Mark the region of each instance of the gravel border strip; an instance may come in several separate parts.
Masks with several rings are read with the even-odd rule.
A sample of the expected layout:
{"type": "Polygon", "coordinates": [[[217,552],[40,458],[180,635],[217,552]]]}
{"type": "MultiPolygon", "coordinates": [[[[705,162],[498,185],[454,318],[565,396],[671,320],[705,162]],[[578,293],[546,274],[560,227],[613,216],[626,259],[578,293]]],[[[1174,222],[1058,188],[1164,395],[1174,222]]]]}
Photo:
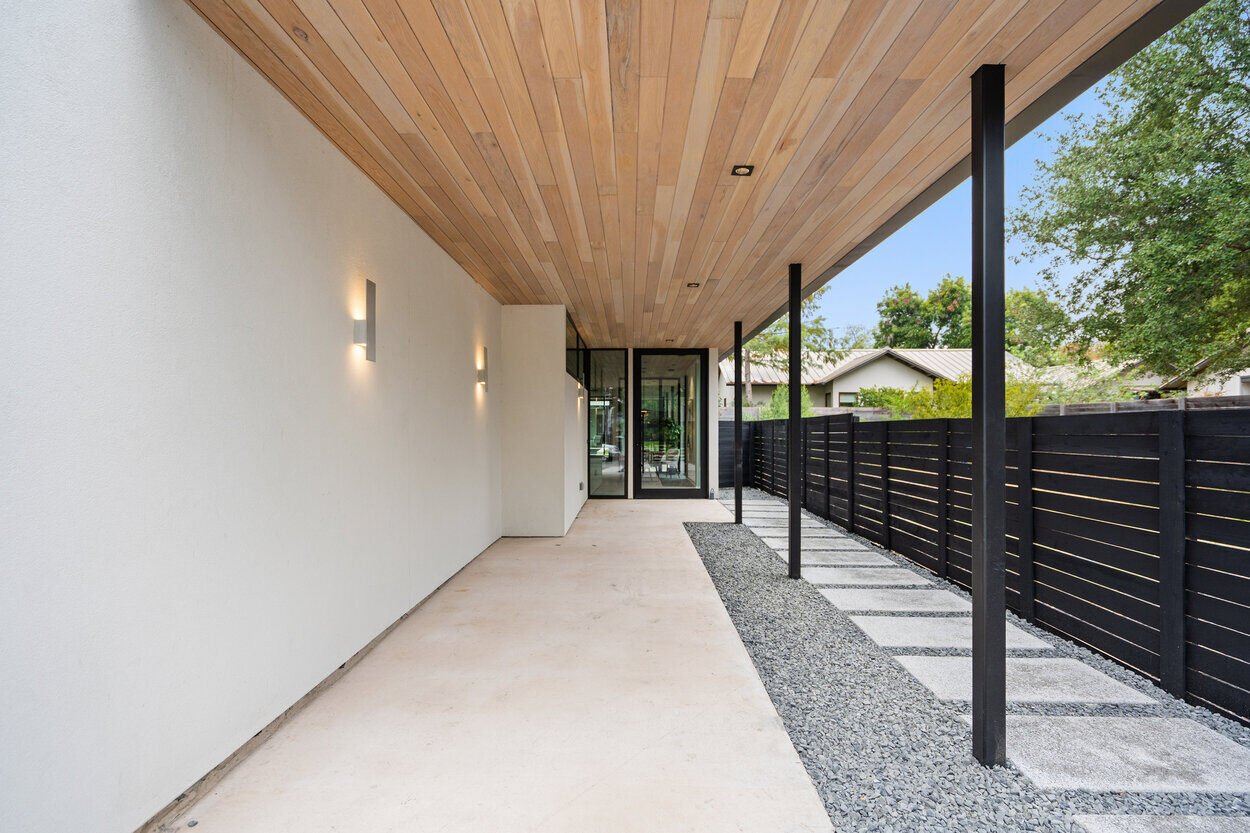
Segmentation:
{"type": "MultiPolygon", "coordinates": [[[[1080,832],[1070,816],[1088,813],[1250,815],[1250,797],[1242,795],[1065,793],[1039,791],[1012,767],[985,769],[970,756],[970,730],[960,719],[967,705],[940,702],[808,583],[786,579],[782,561],[749,530],[732,524],[692,523],[686,527],[837,830],[925,833],[931,831],[1080,832]]],[[[1132,708],[1099,706],[1088,714],[1176,714],[1197,719],[1245,743],[1243,728],[1211,713],[1203,720],[1195,707],[1176,701],[1132,708]]],[[[1054,646],[1056,637],[1012,620],[1054,646]]],[[[1159,690],[1137,677],[1134,687],[1156,696],[1159,690]]],[[[1117,679],[1136,676],[1115,665],[1115,673],[1091,661],[1117,679]]],[[[1084,649],[1055,647],[1057,654],[1079,656],[1084,649]]],[[[1013,713],[1052,713],[1033,709],[1013,709],[1013,713]]]]}
{"type": "MultiPolygon", "coordinates": [[[[1008,611],[1007,621],[1046,643],[1054,653],[1046,655],[1077,659],[1155,700],[1150,716],[1190,718],[1246,746],[1250,746],[1250,727],[1207,709],[1180,700],[1166,693],[1147,678],[1091,650],[1031,623],[1008,611]]],[[[897,566],[905,568],[932,581],[931,589],[944,589],[971,603],[971,594],[952,582],[939,578],[933,573],[902,556],[804,509],[802,515],[869,547],[871,551],[891,559],[897,566]]],[[[846,615],[930,616],[969,617],[970,612],[892,612],[885,614],[879,611],[845,611],[846,615]]],[[[757,500],[771,500],[781,507],[787,505],[781,499],[754,488],[744,488],[744,500],[750,495],[757,500]]],[[[920,653],[920,649],[904,648],[880,649],[900,654],[920,653]]],[[[732,489],[729,489],[730,509],[732,513],[732,489]]],[[[764,546],[776,558],[776,552],[764,546]]]]}

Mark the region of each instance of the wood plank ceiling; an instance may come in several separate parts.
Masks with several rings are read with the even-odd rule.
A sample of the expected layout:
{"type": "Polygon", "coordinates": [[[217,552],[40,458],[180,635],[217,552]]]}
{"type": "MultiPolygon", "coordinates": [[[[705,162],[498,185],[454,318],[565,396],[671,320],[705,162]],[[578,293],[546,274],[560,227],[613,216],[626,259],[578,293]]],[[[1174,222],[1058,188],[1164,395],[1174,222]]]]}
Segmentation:
{"type": "Polygon", "coordinates": [[[564,303],[591,346],[729,346],[736,318],[754,328],[785,302],[786,264],[802,261],[807,276],[818,277],[969,153],[969,76],[979,63],[1006,63],[1009,120],[1155,5],[1159,0],[190,0],[193,6],[501,303],[564,303]],[[734,164],[754,164],[752,177],[731,177],[734,164]]]}

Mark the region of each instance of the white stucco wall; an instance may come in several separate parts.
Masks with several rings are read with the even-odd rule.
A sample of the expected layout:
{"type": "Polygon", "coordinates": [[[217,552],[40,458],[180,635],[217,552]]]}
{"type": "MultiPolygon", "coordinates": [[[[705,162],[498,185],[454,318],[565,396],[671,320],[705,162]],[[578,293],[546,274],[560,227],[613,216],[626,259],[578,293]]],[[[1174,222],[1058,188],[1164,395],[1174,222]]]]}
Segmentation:
{"type": "Polygon", "coordinates": [[[506,417],[502,431],[502,471],[504,495],[503,534],[510,536],[559,536],[565,533],[587,495],[584,486],[587,461],[585,403],[579,403],[577,382],[566,373],[565,332],[566,311],[562,305],[517,305],[502,308],[502,358],[497,366],[500,391],[506,417]]]}
{"type": "Polygon", "coordinates": [[[183,2],[74,2],[9,4],[0,43],[6,79],[0,86],[0,503],[0,647],[6,681],[0,688],[0,831],[130,831],[225,757],[499,536],[501,529],[500,402],[474,384],[475,360],[483,344],[499,359],[500,307],[183,2]],[[378,361],[368,364],[350,337],[366,276],[378,283],[378,361]]]}

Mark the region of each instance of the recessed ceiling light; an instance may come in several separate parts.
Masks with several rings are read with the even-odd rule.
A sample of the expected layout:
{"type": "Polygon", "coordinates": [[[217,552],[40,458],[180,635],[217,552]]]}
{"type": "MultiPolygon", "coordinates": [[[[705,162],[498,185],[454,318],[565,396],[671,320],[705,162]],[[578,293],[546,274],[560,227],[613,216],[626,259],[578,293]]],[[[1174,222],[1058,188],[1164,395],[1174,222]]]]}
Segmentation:
{"type": "Polygon", "coordinates": [[[754,165],[744,165],[734,165],[731,170],[731,175],[736,176],[749,176],[753,173],[754,165]]]}
{"type": "Polygon", "coordinates": [[[698,282],[688,282],[686,285],[687,288],[698,288],[702,285],[698,282]]]}

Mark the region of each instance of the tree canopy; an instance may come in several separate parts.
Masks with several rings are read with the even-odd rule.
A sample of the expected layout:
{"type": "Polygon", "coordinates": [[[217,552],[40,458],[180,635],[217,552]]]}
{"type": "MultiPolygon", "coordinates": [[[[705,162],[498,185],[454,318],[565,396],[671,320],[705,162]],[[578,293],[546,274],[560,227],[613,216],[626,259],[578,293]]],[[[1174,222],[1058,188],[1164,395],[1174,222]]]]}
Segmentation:
{"type": "Polygon", "coordinates": [[[892,287],[877,305],[879,320],[874,332],[875,347],[916,348],[948,347],[962,348],[971,347],[971,294],[966,279],[947,274],[927,296],[922,296],[908,284],[892,287]]]}
{"type": "MultiPolygon", "coordinates": [[[[802,325],[801,339],[804,361],[823,363],[832,363],[838,361],[844,351],[843,340],[836,331],[827,325],[823,316],[815,314],[819,300],[829,287],[822,287],[803,300],[801,305],[802,325]]],[[[789,315],[784,315],[744,345],[744,350],[749,353],[750,361],[788,373],[789,361],[789,315]]]]}
{"type": "Polygon", "coordinates": [[[1055,300],[1044,290],[1016,289],[1007,291],[1005,299],[1005,335],[1008,352],[1035,366],[1043,367],[1060,363],[1073,358],[1068,348],[1073,336],[1072,322],[1062,304],[1055,300]]]}
{"type": "MultiPolygon", "coordinates": [[[[757,419],[763,420],[788,418],[789,400],[789,389],[787,384],[776,385],[768,403],[760,409],[757,419]]],[[[814,412],[809,392],[806,385],[800,385],[800,415],[804,417],[812,416],[814,412]]]]}
{"type": "Polygon", "coordinates": [[[1098,115],[1072,117],[1057,140],[1054,159],[1040,163],[1038,181],[1023,192],[1023,204],[1011,217],[1011,232],[1026,242],[1025,258],[1046,258],[1043,279],[1065,302],[1081,342],[1106,341],[1112,361],[1137,361],[1145,369],[1167,375],[1213,357],[1206,375],[1225,375],[1245,367],[1250,338],[1250,56],[1250,0],[1214,0],[1110,75],[1098,94],[1106,110],[1098,115]]]}

